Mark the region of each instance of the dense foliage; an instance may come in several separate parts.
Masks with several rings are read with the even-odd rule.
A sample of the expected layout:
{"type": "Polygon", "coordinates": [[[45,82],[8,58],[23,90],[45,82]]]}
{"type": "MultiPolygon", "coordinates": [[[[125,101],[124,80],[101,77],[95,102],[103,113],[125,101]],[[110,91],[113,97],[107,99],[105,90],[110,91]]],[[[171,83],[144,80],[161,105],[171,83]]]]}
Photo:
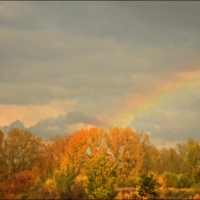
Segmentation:
{"type": "Polygon", "coordinates": [[[66,168],[68,169],[64,169],[56,172],[55,175],[55,179],[56,185],[58,189],[58,191],[61,197],[62,198],[67,199],[65,198],[70,198],[71,194],[71,188],[75,181],[76,174],[74,169],[70,167],[66,168]]]}
{"type": "Polygon", "coordinates": [[[87,162],[85,163],[84,168],[84,174],[87,178],[87,180],[85,183],[86,190],[90,197],[93,198],[98,198],[102,199],[106,198],[110,198],[114,197],[114,186],[116,182],[117,174],[116,175],[117,169],[117,163],[110,160],[110,158],[105,151],[103,151],[98,153],[98,155],[87,162]]]}
{"type": "MultiPolygon", "coordinates": [[[[146,183],[151,182],[154,186],[155,191],[160,188],[164,188],[161,196],[173,195],[178,198],[177,194],[173,193],[171,188],[179,189],[193,187],[194,194],[199,193],[198,188],[200,188],[200,146],[199,142],[189,138],[186,142],[178,142],[175,148],[170,147],[158,149],[150,143],[148,135],[146,134],[135,132],[128,128],[123,129],[116,127],[107,131],[97,128],[83,129],[71,135],[56,135],[48,140],[35,136],[27,130],[12,129],[6,133],[0,130],[0,199],[36,199],[83,198],[112,198],[118,195],[114,189],[118,187],[144,187],[146,183]],[[149,173],[153,174],[158,183],[150,181],[152,176],[140,176],[149,173]]],[[[119,194],[128,197],[136,195],[135,198],[140,198],[146,191],[133,194],[119,194]]],[[[180,198],[184,196],[181,192],[180,198]]]]}

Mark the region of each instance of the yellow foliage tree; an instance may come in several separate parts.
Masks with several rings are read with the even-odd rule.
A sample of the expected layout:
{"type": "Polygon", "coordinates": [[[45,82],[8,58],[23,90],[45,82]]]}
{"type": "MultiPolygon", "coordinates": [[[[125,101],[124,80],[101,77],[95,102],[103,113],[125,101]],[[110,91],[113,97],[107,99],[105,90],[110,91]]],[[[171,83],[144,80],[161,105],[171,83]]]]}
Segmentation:
{"type": "Polygon", "coordinates": [[[188,148],[186,156],[184,161],[184,165],[186,173],[187,176],[191,178],[192,181],[197,182],[200,177],[200,166],[199,168],[200,160],[200,146],[198,141],[192,141],[188,146],[188,148]]]}
{"type": "Polygon", "coordinates": [[[83,172],[86,177],[87,175],[87,179],[85,182],[86,191],[92,199],[93,198],[101,198],[101,199],[114,197],[114,187],[116,183],[116,179],[117,163],[111,159],[111,157],[107,154],[107,150],[106,148],[102,148],[98,153],[84,164],[84,170],[83,172]]]}

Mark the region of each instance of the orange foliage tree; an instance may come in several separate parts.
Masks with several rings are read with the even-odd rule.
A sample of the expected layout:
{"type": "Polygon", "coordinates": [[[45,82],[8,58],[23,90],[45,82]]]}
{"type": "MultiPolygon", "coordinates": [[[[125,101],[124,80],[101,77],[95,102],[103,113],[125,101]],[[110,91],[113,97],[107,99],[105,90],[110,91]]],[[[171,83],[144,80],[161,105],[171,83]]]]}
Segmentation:
{"type": "Polygon", "coordinates": [[[62,158],[61,164],[61,168],[65,168],[68,166],[73,166],[78,173],[81,172],[82,167],[85,161],[90,157],[94,155],[98,152],[100,147],[103,145],[104,141],[104,137],[105,133],[103,129],[91,128],[89,129],[82,129],[78,132],[75,133],[71,138],[67,144],[65,148],[66,152],[62,158]]]}
{"type": "Polygon", "coordinates": [[[119,170],[118,174],[122,174],[121,175],[124,180],[130,173],[130,172],[133,168],[137,168],[138,172],[141,169],[144,155],[144,150],[143,145],[142,145],[145,140],[144,139],[143,133],[134,132],[129,128],[124,129],[116,127],[117,128],[111,129],[110,128],[109,134],[106,135],[105,140],[106,143],[109,150],[113,157],[119,165],[120,172],[119,170]]]}

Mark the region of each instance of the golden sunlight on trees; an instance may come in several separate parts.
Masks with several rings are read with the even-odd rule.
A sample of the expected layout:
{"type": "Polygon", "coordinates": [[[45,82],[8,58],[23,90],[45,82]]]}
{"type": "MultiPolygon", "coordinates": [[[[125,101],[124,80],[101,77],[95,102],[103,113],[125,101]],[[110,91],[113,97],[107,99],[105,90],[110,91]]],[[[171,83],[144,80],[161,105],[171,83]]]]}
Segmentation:
{"type": "MultiPolygon", "coordinates": [[[[153,174],[158,183],[152,187],[158,191],[158,198],[171,198],[182,199],[200,193],[200,142],[189,138],[186,142],[177,142],[176,148],[168,147],[164,147],[160,150],[151,144],[148,135],[134,131],[129,128],[122,128],[116,127],[107,132],[105,130],[96,128],[83,129],[71,135],[56,135],[47,140],[35,136],[27,130],[12,129],[6,133],[0,130],[0,199],[54,199],[77,198],[81,199],[100,198],[117,198],[124,192],[118,193],[116,189],[122,187],[126,187],[126,192],[121,196],[128,198],[139,198],[137,191],[145,174],[153,174]],[[190,192],[186,192],[187,187],[190,192]],[[177,191],[181,190],[180,195],[177,191]]],[[[142,190],[146,199],[150,193],[142,190]]]]}
{"type": "Polygon", "coordinates": [[[33,167],[38,161],[39,156],[41,155],[42,143],[42,138],[34,136],[29,131],[25,131],[17,129],[12,129],[7,133],[6,137],[7,136],[2,142],[1,155],[1,160],[3,171],[3,177],[5,178],[14,174],[19,173],[26,170],[31,170],[33,167]]]}
{"type": "Polygon", "coordinates": [[[87,144],[88,140],[88,136],[89,134],[87,129],[83,129],[78,132],[77,132],[73,135],[65,148],[66,152],[63,157],[61,163],[61,169],[65,169],[68,166],[75,168],[76,172],[78,172],[79,173],[83,164],[87,157],[87,153],[86,151],[88,148],[87,144]]]}
{"type": "Polygon", "coordinates": [[[61,167],[64,168],[69,165],[74,167],[79,174],[84,163],[90,155],[90,157],[95,156],[101,147],[102,145],[103,147],[105,131],[102,129],[92,128],[88,129],[83,129],[73,135],[65,148],[66,152],[63,157],[61,167]]]}
{"type": "Polygon", "coordinates": [[[138,172],[141,169],[143,161],[144,153],[145,153],[144,148],[144,143],[147,139],[146,136],[143,142],[143,135],[142,133],[134,132],[129,128],[123,129],[117,127],[115,128],[110,130],[108,135],[106,135],[105,142],[107,145],[111,153],[113,158],[119,165],[119,170],[118,174],[121,174],[122,179],[124,179],[129,176],[129,175],[133,168],[136,168],[138,172]]]}
{"type": "Polygon", "coordinates": [[[186,175],[192,179],[192,181],[197,182],[200,178],[200,146],[198,141],[194,141],[190,143],[189,142],[187,153],[185,159],[185,163],[184,161],[185,167],[186,175]]]}

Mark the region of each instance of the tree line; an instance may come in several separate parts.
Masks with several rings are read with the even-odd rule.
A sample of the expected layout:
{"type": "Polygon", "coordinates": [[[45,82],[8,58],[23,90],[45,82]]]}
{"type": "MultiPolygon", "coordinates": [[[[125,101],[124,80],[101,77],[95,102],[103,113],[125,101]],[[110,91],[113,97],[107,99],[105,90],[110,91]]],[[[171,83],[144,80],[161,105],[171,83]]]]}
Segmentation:
{"type": "Polygon", "coordinates": [[[45,140],[41,137],[36,136],[27,130],[12,129],[5,133],[0,130],[0,198],[35,198],[33,199],[49,198],[113,198],[115,194],[113,188],[122,186],[131,187],[136,187],[140,180],[141,175],[151,173],[157,178],[160,185],[164,184],[173,187],[175,183],[172,176],[185,176],[187,180],[196,185],[200,179],[200,146],[199,142],[190,138],[185,142],[177,142],[176,147],[164,147],[160,150],[150,143],[149,135],[141,132],[134,131],[129,128],[121,128],[117,127],[107,131],[97,128],[83,129],[70,135],[69,134],[52,136],[49,140],[45,140]]]}

